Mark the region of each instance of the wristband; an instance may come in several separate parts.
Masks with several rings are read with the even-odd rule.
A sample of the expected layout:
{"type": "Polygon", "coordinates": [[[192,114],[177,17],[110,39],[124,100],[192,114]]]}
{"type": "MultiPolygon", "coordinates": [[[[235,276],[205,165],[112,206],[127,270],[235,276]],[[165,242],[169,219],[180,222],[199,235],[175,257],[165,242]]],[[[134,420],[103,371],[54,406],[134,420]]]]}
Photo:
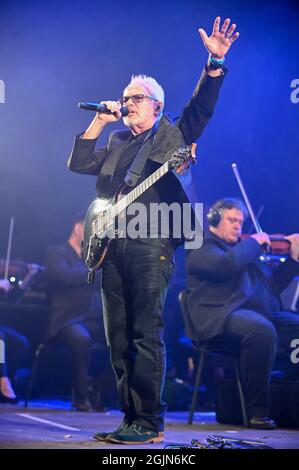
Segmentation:
{"type": "Polygon", "coordinates": [[[216,70],[220,68],[222,68],[222,66],[225,60],[225,57],[224,57],[221,59],[217,59],[210,54],[209,55],[209,59],[208,59],[210,66],[211,69],[216,70]]]}

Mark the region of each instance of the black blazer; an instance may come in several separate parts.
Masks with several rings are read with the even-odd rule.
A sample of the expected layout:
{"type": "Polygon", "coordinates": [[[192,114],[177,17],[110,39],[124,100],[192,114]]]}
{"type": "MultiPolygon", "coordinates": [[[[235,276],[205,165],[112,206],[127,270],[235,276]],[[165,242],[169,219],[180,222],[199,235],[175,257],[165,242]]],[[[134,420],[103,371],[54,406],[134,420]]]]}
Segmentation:
{"type": "Polygon", "coordinates": [[[49,309],[49,319],[47,335],[52,336],[56,334],[65,326],[92,318],[99,322],[99,328],[103,329],[102,322],[102,310],[100,297],[96,290],[95,282],[93,285],[87,284],[87,270],[83,262],[68,242],[63,244],[50,247],[47,252],[45,265],[47,278],[47,290],[50,304],[49,309]]]}
{"type": "Polygon", "coordinates": [[[278,300],[280,294],[299,271],[299,264],[290,258],[275,271],[259,260],[259,256],[262,252],[261,246],[252,238],[245,239],[235,245],[229,244],[209,231],[204,238],[203,246],[197,250],[188,250],[186,259],[187,279],[187,289],[186,298],[187,314],[185,320],[186,332],[189,337],[196,341],[205,341],[223,333],[225,322],[230,313],[241,307],[249,300],[253,293],[254,285],[251,280],[252,275],[259,276],[268,287],[271,296],[278,300]]]}
{"type": "MultiPolygon", "coordinates": [[[[164,115],[160,121],[149,159],[162,164],[170,157],[171,153],[180,147],[195,142],[202,133],[213,112],[223,80],[224,76],[216,77],[209,77],[204,70],[191,98],[183,110],[181,117],[176,122],[172,122],[164,115]]],[[[127,143],[127,139],[131,134],[131,130],[115,131],[110,135],[107,147],[95,149],[97,139],[80,139],[80,135],[75,138],[75,143],[68,161],[69,168],[74,172],[98,176],[96,187],[98,195],[102,197],[112,197],[111,190],[111,180],[113,176],[102,171],[104,161],[109,159],[111,168],[116,168],[119,159],[127,143]]],[[[183,203],[193,199],[193,193],[190,174],[180,176],[170,173],[172,179],[170,187],[176,201],[178,196],[183,203]]]]}

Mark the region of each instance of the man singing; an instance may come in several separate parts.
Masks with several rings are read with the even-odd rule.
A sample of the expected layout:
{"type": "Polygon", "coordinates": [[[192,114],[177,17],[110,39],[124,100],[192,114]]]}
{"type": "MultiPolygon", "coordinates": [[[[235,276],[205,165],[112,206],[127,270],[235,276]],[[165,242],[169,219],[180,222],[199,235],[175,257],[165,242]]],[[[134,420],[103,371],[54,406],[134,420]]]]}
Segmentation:
{"type": "MultiPolygon", "coordinates": [[[[109,433],[97,432],[94,437],[99,440],[125,444],[139,444],[164,441],[164,415],[167,407],[162,398],[165,370],[165,348],[163,340],[163,309],[166,293],[173,269],[172,255],[176,243],[173,237],[163,238],[160,227],[148,227],[148,232],[137,238],[127,237],[112,240],[103,266],[102,289],[105,331],[117,384],[120,406],[124,416],[122,423],[115,431],[109,433]]],[[[199,33],[209,54],[209,58],[191,98],[183,110],[181,116],[175,123],[163,114],[164,92],[155,79],[143,75],[133,76],[119,101],[102,101],[111,114],[97,114],[85,132],[77,137],[68,164],[70,169],[78,173],[98,175],[96,189],[100,197],[111,198],[124,179],[135,158],[148,141],[151,147],[139,181],[143,181],[169,158],[171,152],[198,139],[212,115],[226,70],[223,65],[224,59],[233,42],[239,37],[235,24],[230,24],[230,19],[226,19],[220,29],[220,17],[216,17],[212,34],[208,37],[204,29],[199,29],[199,33]],[[112,133],[105,148],[95,149],[97,139],[106,126],[119,120],[122,116],[120,109],[122,104],[128,108],[128,115],[122,119],[128,130],[112,133]]],[[[174,173],[170,172],[136,199],[148,210],[151,203],[183,203],[188,201],[186,193],[174,173]]]]}

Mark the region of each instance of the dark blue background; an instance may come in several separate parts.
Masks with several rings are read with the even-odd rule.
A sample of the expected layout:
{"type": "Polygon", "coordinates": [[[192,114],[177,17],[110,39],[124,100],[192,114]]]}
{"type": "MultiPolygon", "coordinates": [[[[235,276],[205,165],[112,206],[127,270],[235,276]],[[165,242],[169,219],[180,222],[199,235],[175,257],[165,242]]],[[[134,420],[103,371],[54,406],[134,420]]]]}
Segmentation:
{"type": "MultiPolygon", "coordinates": [[[[229,17],[237,24],[240,37],[227,56],[226,65],[229,69],[214,116],[198,144],[198,165],[193,169],[199,201],[209,204],[220,197],[240,194],[231,169],[231,162],[237,162],[254,208],[264,205],[261,223],[265,231],[291,233],[299,230],[299,154],[299,104],[293,104],[290,99],[292,79],[299,78],[299,10],[297,1],[232,1],[226,0],[132,1],[30,1],[1,1],[0,28],[0,78],[6,85],[6,103],[0,105],[0,197],[1,205],[0,258],[5,256],[10,216],[16,216],[12,258],[42,263],[46,245],[62,241],[68,234],[70,221],[74,213],[87,207],[94,194],[94,178],[70,173],[66,166],[74,135],[85,129],[93,115],[77,109],[78,101],[86,100],[93,101],[118,98],[133,73],[151,74],[160,82],[166,91],[166,110],[178,114],[192,92],[207,56],[197,30],[201,26],[210,34],[215,16],[229,17]]],[[[104,145],[108,130],[100,141],[104,145]]]]}

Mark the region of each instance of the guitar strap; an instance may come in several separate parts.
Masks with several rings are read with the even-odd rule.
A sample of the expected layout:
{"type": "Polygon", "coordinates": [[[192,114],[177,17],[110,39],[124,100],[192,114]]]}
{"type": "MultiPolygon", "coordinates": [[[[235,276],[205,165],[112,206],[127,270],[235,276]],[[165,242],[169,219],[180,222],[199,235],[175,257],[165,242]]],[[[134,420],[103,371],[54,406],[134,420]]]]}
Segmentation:
{"type": "Polygon", "coordinates": [[[154,125],[149,131],[146,136],[139,150],[130,167],[127,171],[127,173],[124,180],[127,186],[131,187],[135,187],[141,175],[147,160],[150,154],[155,140],[155,136],[157,131],[160,120],[157,120],[154,125]]]}

